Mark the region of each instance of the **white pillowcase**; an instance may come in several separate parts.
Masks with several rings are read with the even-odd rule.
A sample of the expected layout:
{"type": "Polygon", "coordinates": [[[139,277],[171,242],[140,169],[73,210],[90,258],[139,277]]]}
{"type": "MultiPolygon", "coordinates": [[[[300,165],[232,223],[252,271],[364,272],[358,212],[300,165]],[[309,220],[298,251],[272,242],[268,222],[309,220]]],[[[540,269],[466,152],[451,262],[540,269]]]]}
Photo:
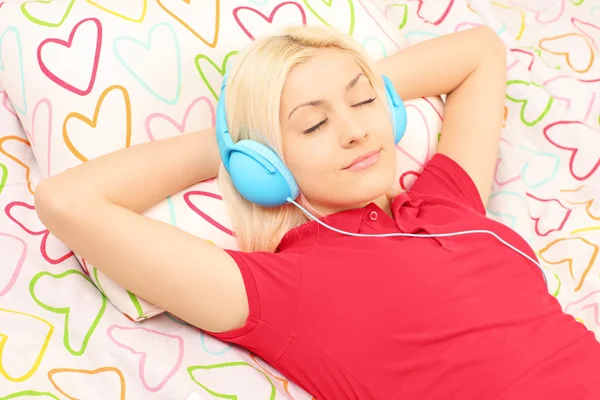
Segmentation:
{"type": "MultiPolygon", "coordinates": [[[[124,147],[214,126],[214,112],[224,71],[237,54],[254,38],[288,25],[306,24],[327,24],[352,35],[376,61],[406,46],[402,33],[383,17],[383,0],[336,1],[330,7],[321,1],[231,1],[190,3],[161,0],[156,2],[105,0],[100,3],[82,2],[54,1],[49,3],[31,2],[24,5],[9,2],[4,4],[0,18],[0,78],[28,135],[43,176],[54,175],[88,160],[124,147]]],[[[196,184],[160,203],[146,213],[149,217],[167,222],[225,248],[237,248],[216,180],[196,184]]],[[[414,100],[407,103],[408,129],[399,147],[398,175],[408,188],[434,151],[441,125],[442,102],[439,98],[414,100]]],[[[79,258],[83,268],[114,305],[133,320],[141,320],[159,314],[162,310],[125,290],[99,271],[79,258]]]]}

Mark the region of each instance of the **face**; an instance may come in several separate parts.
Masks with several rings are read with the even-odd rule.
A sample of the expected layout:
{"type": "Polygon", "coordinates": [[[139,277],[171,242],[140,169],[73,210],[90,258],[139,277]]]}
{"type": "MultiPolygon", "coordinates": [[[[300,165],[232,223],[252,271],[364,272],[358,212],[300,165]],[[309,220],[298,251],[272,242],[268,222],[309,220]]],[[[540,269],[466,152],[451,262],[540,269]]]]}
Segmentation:
{"type": "Polygon", "coordinates": [[[325,215],[347,209],[363,206],[371,202],[381,205],[395,178],[396,154],[391,121],[383,99],[378,98],[375,91],[360,67],[351,57],[336,49],[324,49],[306,63],[296,67],[290,72],[281,96],[280,120],[283,137],[283,153],[286,164],[295,178],[303,195],[317,211],[325,215]]]}

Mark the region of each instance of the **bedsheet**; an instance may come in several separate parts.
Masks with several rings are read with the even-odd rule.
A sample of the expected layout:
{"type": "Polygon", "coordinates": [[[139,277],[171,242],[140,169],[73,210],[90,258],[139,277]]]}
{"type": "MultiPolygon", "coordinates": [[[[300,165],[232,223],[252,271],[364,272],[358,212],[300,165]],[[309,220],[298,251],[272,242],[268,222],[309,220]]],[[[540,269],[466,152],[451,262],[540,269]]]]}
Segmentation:
{"type": "Polygon", "coordinates": [[[387,2],[385,15],[404,31],[409,44],[479,25],[487,25],[493,28],[507,46],[508,64],[504,124],[491,195],[487,207],[487,216],[510,226],[528,241],[537,254],[546,275],[550,292],[558,298],[564,310],[583,323],[600,338],[600,320],[598,314],[598,302],[600,298],[600,262],[597,257],[600,243],[600,63],[598,59],[600,42],[600,1],[580,0],[515,0],[493,1],[485,0],[455,1],[425,1],[387,2]]]}
{"type": "MultiPolygon", "coordinates": [[[[0,400],[17,399],[188,399],[236,398],[241,399],[312,399],[311,395],[296,387],[254,355],[218,341],[167,314],[136,324],[118,312],[89,282],[71,252],[42,226],[35,214],[32,197],[40,174],[10,101],[0,87],[0,400]]],[[[507,45],[509,56],[505,124],[495,173],[493,191],[488,206],[488,216],[509,225],[529,241],[544,266],[550,289],[568,312],[600,336],[598,308],[600,297],[600,262],[597,258],[600,241],[600,63],[597,52],[600,45],[600,2],[588,0],[504,0],[500,1],[426,0],[389,1],[382,12],[403,31],[409,44],[483,23],[494,28],[507,45]]]]}

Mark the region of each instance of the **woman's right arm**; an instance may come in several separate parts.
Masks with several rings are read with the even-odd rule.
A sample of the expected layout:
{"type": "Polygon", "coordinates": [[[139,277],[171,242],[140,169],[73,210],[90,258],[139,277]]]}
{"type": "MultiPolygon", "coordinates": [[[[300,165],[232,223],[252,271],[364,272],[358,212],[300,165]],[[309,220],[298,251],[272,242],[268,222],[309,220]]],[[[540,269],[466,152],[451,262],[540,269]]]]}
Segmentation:
{"type": "Polygon", "coordinates": [[[166,223],[146,217],[141,214],[167,197],[203,180],[216,176],[220,163],[214,130],[211,129],[130,147],[94,159],[42,181],[35,190],[35,207],[40,220],[51,232],[71,249],[120,285],[144,299],[166,310],[196,327],[213,332],[223,332],[243,326],[248,315],[248,301],[241,273],[234,260],[221,248],[166,223]]]}

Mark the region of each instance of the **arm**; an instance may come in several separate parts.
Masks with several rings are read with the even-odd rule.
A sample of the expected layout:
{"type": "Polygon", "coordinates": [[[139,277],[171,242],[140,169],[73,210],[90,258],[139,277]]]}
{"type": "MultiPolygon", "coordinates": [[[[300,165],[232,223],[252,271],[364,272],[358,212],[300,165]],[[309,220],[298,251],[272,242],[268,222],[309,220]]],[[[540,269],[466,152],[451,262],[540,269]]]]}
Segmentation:
{"type": "Polygon", "coordinates": [[[40,219],[49,230],[74,251],[99,269],[116,282],[134,293],[202,329],[217,332],[238,328],[244,324],[248,314],[247,298],[241,274],[235,262],[226,252],[214,245],[168,224],[144,216],[140,214],[170,195],[217,174],[220,161],[213,128],[145,144],[138,145],[99,157],[40,182],[35,192],[36,211],[40,219]]]}
{"type": "Polygon", "coordinates": [[[506,51],[504,45],[490,27],[479,27],[432,39],[407,48],[378,62],[382,73],[386,74],[392,81],[401,98],[406,101],[415,98],[447,94],[441,138],[437,150],[453,159],[467,172],[475,184],[485,205],[489,196],[496,162],[503,119],[506,78],[506,51]]]}

